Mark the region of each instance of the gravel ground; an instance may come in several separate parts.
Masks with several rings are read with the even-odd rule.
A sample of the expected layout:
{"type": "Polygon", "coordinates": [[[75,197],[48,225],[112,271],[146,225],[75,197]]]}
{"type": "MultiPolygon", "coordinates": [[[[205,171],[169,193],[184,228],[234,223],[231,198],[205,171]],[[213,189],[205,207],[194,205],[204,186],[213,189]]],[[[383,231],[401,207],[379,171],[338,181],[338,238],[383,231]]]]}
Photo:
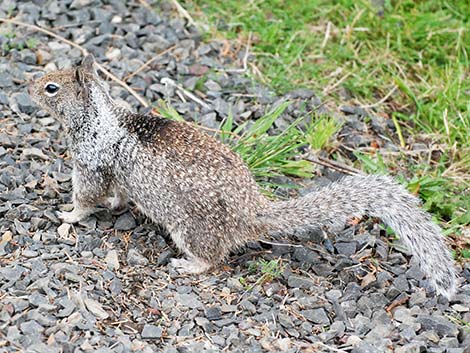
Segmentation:
{"type": "MultiPolygon", "coordinates": [[[[0,38],[3,54],[0,58],[0,255],[0,352],[227,352],[427,352],[470,353],[470,347],[470,265],[459,266],[463,283],[452,302],[434,295],[413,259],[397,244],[390,244],[378,225],[370,221],[346,228],[331,241],[323,244],[314,241],[319,235],[311,234],[301,245],[285,246],[262,243],[251,244],[242,252],[233,255],[226,264],[212,273],[198,276],[179,276],[167,264],[175,249],[164,232],[131,208],[116,215],[104,210],[76,225],[61,224],[54,212],[71,207],[70,162],[60,124],[34,107],[26,92],[26,82],[37,73],[71,66],[80,60],[81,52],[69,45],[31,31],[2,25],[0,38]]],[[[153,12],[139,2],[111,0],[17,1],[5,0],[0,3],[0,17],[12,16],[23,22],[45,26],[88,49],[120,79],[130,75],[157,53],[170,48],[167,54],[159,56],[147,69],[129,79],[128,83],[150,102],[167,98],[181,114],[213,128],[231,111],[238,120],[255,119],[281,100],[294,101],[276,125],[281,129],[302,113],[323,108],[313,92],[301,88],[280,97],[247,78],[242,71],[245,49],[224,41],[203,41],[197,30],[187,25],[167,3],[159,3],[153,12]],[[190,91],[197,91],[205,106],[188,99],[178,89],[160,83],[167,76],[190,91]]],[[[340,135],[343,144],[351,148],[370,146],[372,142],[387,150],[397,149],[388,137],[394,132],[386,119],[375,117],[364,118],[365,112],[349,106],[336,114],[346,123],[340,135]]],[[[126,90],[110,82],[112,95],[137,110],[138,103],[126,90]]],[[[305,184],[325,182],[338,176],[331,173],[305,184]]]]}

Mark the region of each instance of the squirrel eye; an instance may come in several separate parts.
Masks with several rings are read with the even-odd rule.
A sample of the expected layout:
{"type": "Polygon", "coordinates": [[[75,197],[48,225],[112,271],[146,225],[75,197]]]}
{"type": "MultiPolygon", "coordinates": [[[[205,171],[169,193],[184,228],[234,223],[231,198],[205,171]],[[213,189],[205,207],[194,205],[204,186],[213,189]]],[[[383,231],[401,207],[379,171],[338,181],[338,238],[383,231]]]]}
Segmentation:
{"type": "Polygon", "coordinates": [[[59,86],[53,83],[48,83],[45,87],[46,94],[49,94],[47,95],[52,96],[56,94],[59,89],[59,86]]]}

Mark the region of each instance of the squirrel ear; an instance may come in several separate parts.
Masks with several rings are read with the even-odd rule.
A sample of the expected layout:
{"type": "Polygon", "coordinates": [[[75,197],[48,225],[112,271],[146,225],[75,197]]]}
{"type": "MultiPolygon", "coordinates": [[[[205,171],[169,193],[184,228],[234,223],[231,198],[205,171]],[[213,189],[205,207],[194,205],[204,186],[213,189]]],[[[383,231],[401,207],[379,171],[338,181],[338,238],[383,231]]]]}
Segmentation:
{"type": "Polygon", "coordinates": [[[86,83],[90,75],[97,75],[94,66],[95,60],[93,54],[87,54],[82,61],[81,65],[78,66],[75,71],[75,77],[79,85],[78,95],[87,101],[89,93],[89,89],[86,83]]]}
{"type": "Polygon", "coordinates": [[[84,69],[81,66],[76,68],[75,73],[75,77],[78,83],[78,96],[83,98],[85,100],[89,99],[88,98],[89,91],[88,87],[86,83],[86,73],[84,69]]]}
{"type": "Polygon", "coordinates": [[[91,54],[87,54],[84,58],[81,64],[81,67],[85,70],[89,72],[94,73],[94,66],[95,60],[93,55],[91,54]]]}

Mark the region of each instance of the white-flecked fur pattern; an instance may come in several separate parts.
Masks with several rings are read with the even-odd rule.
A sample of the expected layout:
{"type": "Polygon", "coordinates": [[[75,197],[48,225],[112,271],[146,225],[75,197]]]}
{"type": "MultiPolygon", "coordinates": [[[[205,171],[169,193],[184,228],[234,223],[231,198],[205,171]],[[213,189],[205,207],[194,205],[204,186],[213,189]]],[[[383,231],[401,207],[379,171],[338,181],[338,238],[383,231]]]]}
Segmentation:
{"type": "Polygon", "coordinates": [[[32,83],[29,91],[34,101],[62,121],[70,138],[70,149],[73,160],[73,189],[74,211],[62,216],[68,222],[75,222],[89,215],[97,203],[107,200],[114,207],[120,207],[124,200],[130,200],[153,221],[166,227],[176,245],[188,257],[171,262],[182,272],[198,273],[218,264],[233,250],[271,231],[288,232],[296,227],[300,229],[316,225],[336,230],[344,225],[349,217],[366,215],[380,218],[395,230],[419,261],[422,268],[439,293],[449,297],[455,292],[457,280],[455,268],[439,227],[431,221],[430,216],[419,208],[419,201],[389,177],[375,176],[348,177],[301,198],[274,203],[264,197],[243,161],[226,146],[186,123],[166,120],[155,116],[134,114],[115,104],[109,96],[93,68],[93,57],[87,56],[81,66],[74,69],[52,73],[32,83]],[[45,82],[56,82],[60,89],[52,98],[44,93],[45,82]]]}

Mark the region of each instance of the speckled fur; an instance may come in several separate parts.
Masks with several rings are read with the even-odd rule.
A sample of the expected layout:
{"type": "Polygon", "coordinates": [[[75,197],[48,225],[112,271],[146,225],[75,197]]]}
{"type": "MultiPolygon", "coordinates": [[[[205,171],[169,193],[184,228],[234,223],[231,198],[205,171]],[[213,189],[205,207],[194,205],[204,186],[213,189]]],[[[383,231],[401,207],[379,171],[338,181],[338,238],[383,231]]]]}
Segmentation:
{"type": "Polygon", "coordinates": [[[66,222],[77,222],[92,213],[96,204],[107,199],[111,206],[118,207],[127,199],[131,200],[151,219],[167,228],[178,248],[187,255],[187,259],[174,260],[173,264],[182,272],[199,273],[219,263],[234,249],[270,231],[287,231],[317,224],[334,230],[344,225],[348,218],[366,214],[380,218],[393,228],[419,260],[424,271],[431,280],[439,293],[449,297],[455,292],[456,274],[449,251],[446,247],[439,227],[432,223],[428,214],[419,209],[419,201],[388,177],[372,176],[347,177],[302,198],[279,202],[271,202],[262,195],[248,169],[241,159],[226,146],[186,123],[166,120],[158,117],[133,114],[116,105],[103,87],[93,67],[93,58],[88,55],[77,69],[52,73],[32,83],[29,91],[35,102],[62,121],[70,137],[70,148],[73,160],[73,189],[74,211],[60,215],[66,222]],[[43,91],[47,82],[54,82],[61,86],[55,97],[48,97],[43,91]]]}

